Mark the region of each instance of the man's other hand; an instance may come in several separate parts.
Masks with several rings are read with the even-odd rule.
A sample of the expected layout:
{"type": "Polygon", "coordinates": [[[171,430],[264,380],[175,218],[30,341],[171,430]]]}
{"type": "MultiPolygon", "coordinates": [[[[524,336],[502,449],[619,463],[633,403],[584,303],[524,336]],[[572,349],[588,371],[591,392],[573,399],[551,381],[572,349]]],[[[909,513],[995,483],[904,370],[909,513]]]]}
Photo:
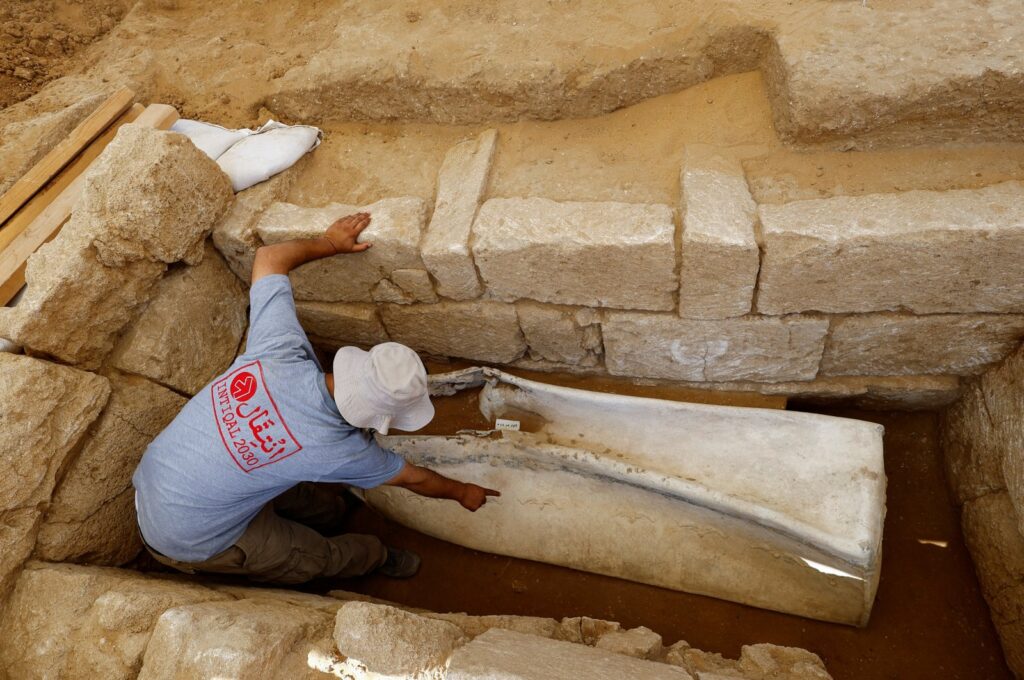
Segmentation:
{"type": "Polygon", "coordinates": [[[501,495],[499,491],[482,487],[471,483],[466,483],[459,501],[462,506],[467,509],[474,512],[486,503],[487,496],[493,496],[497,497],[501,495]]]}
{"type": "Polygon", "coordinates": [[[373,243],[357,243],[358,237],[362,231],[368,227],[371,221],[371,216],[367,213],[357,213],[339,219],[329,226],[324,236],[334,247],[337,253],[356,253],[364,251],[371,247],[373,243]]]}

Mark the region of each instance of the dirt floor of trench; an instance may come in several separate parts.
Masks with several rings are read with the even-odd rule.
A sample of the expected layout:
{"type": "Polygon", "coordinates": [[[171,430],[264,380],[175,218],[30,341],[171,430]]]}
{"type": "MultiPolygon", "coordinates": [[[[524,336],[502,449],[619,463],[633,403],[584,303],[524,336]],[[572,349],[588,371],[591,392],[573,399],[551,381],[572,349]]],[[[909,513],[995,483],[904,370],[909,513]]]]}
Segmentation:
{"type": "MultiPolygon", "coordinates": [[[[628,627],[644,625],[661,634],[668,645],[682,638],[697,648],[735,658],[744,644],[763,642],[808,648],[821,656],[835,680],[888,679],[970,680],[1011,678],[960,531],[959,515],[946,490],[935,413],[886,412],[813,408],[807,410],[880,423],[886,427],[884,446],[888,491],[881,580],[870,624],[864,629],[818,622],[713,599],[525,560],[487,554],[435,539],[393,523],[362,505],[352,512],[350,531],[379,535],[387,543],[414,549],[424,557],[421,572],[411,580],[397,581],[378,576],[311,584],[310,590],[344,589],[435,611],[463,611],[473,614],[510,614],[555,617],[583,615],[617,621],[628,627]]],[[[475,393],[439,399],[438,416],[429,428],[432,433],[451,432],[462,427],[486,427],[476,408],[475,393]]],[[[694,393],[666,387],[630,387],[630,393],[692,401],[705,400],[751,406],[778,406],[756,395],[694,393]]],[[[605,391],[618,386],[606,379],[586,378],[553,379],[546,380],[605,391]]]]}

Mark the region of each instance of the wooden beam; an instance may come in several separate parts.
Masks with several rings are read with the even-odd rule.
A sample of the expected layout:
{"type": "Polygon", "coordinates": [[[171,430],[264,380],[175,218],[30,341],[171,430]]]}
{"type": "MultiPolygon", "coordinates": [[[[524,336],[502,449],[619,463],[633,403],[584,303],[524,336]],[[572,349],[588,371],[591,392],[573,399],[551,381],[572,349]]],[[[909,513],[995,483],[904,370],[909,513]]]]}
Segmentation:
{"type": "Polygon", "coordinates": [[[132,122],[157,129],[167,129],[177,120],[178,114],[173,107],[157,103],[146,107],[137,104],[127,111],[81,154],[0,231],[0,305],[8,303],[25,283],[25,264],[29,256],[42,245],[55,237],[68,219],[84,188],[86,170],[115,136],[120,126],[132,122]]]}
{"type": "Polygon", "coordinates": [[[0,197],[0,224],[4,223],[20,208],[28,201],[130,107],[135,97],[135,93],[126,87],[116,92],[87,117],[63,140],[52,149],[0,197]]]}

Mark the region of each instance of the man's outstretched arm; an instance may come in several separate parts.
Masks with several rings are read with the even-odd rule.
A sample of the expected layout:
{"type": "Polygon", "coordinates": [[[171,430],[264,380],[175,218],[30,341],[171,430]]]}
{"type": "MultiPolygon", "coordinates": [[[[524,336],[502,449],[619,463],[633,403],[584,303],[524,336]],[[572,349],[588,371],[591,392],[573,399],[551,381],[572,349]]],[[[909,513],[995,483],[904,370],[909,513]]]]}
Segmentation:
{"type": "Polygon", "coordinates": [[[297,239],[260,247],[256,252],[251,280],[252,284],[265,276],[276,274],[286,274],[296,267],[307,262],[337,254],[362,252],[370,248],[373,243],[357,243],[358,236],[370,224],[371,218],[368,213],[358,213],[341,218],[333,223],[321,237],[312,239],[297,239]]]}
{"type": "Polygon", "coordinates": [[[500,492],[473,484],[450,479],[431,470],[407,462],[400,473],[385,484],[399,486],[426,497],[450,499],[457,501],[465,508],[474,512],[486,503],[487,496],[501,496],[500,492]]]}

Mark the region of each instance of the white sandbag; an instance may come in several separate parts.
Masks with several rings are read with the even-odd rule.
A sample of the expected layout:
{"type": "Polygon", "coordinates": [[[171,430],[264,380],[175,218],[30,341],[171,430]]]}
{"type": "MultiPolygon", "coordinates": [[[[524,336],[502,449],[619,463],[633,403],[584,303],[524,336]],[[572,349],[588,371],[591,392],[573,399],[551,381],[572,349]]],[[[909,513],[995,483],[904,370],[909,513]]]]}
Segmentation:
{"type": "Polygon", "coordinates": [[[217,159],[217,163],[229,177],[236,192],[240,191],[265,180],[291,166],[306,153],[319,145],[323,133],[318,128],[310,126],[288,126],[269,120],[263,127],[235,144],[217,159]]]}
{"type": "Polygon", "coordinates": [[[186,135],[199,149],[208,155],[211,159],[216,160],[238,141],[255,133],[248,129],[231,130],[218,125],[187,119],[178,119],[171,128],[171,131],[186,135]]]}

